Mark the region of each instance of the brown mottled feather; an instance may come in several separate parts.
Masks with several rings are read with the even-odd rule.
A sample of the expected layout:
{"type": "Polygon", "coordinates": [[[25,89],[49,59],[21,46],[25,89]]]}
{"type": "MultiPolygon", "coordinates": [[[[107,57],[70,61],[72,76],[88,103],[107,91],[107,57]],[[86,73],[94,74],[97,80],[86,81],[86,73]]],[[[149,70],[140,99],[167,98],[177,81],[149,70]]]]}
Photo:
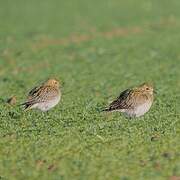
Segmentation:
{"type": "Polygon", "coordinates": [[[37,86],[31,90],[28,94],[27,101],[24,103],[19,105],[23,105],[25,108],[25,110],[33,108],[36,108],[42,111],[47,111],[52,108],[58,104],[61,98],[60,84],[58,80],[54,79],[49,79],[43,83],[39,86],[37,86]]]}
{"type": "Polygon", "coordinates": [[[58,89],[55,88],[50,86],[41,86],[41,87],[34,89],[36,90],[30,91],[30,92],[28,96],[28,100],[29,102],[33,102],[35,103],[49,101],[47,100],[54,98],[52,97],[56,97],[59,92],[58,89]]]}
{"type": "Polygon", "coordinates": [[[134,88],[123,91],[117,99],[110,104],[108,108],[107,108],[102,111],[119,111],[125,114],[126,116],[131,117],[139,117],[143,115],[147,112],[148,112],[152,105],[153,101],[153,86],[147,83],[144,83],[134,88]]]}
{"type": "Polygon", "coordinates": [[[25,109],[26,109],[37,103],[44,102],[45,102],[52,99],[53,98],[54,98],[59,94],[59,90],[58,89],[51,86],[38,86],[40,87],[36,87],[31,90],[28,95],[28,101],[22,104],[23,105],[25,105],[25,109]]]}
{"type": "Polygon", "coordinates": [[[129,89],[127,89],[121,93],[117,99],[112,102],[109,106],[110,107],[104,110],[107,111],[111,111],[119,109],[126,109],[130,107],[132,105],[127,103],[128,102],[127,99],[131,96],[129,95],[133,92],[129,89]]]}
{"type": "Polygon", "coordinates": [[[125,109],[129,109],[134,108],[137,104],[138,102],[138,106],[139,105],[143,104],[146,100],[154,98],[152,97],[154,96],[150,97],[152,96],[148,94],[144,94],[142,93],[137,89],[127,89],[121,93],[118,98],[111,103],[108,108],[104,109],[104,111],[111,111],[125,109]]]}

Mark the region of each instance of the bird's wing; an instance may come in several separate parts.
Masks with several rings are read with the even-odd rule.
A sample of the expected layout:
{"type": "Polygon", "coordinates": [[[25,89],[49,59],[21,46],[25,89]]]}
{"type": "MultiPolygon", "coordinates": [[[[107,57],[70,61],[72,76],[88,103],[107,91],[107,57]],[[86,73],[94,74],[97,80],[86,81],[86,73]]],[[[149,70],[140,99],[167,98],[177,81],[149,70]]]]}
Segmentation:
{"type": "Polygon", "coordinates": [[[121,109],[127,109],[131,107],[131,103],[130,103],[129,99],[132,93],[132,90],[130,89],[126,89],[126,90],[121,93],[120,93],[119,97],[110,104],[108,109],[106,110],[111,111],[121,109]]]}
{"type": "Polygon", "coordinates": [[[45,102],[51,99],[56,97],[58,93],[58,90],[48,86],[44,87],[45,86],[39,86],[41,87],[36,87],[29,92],[28,98],[28,102],[31,102],[33,104],[41,102],[45,102]]]}
{"type": "Polygon", "coordinates": [[[42,86],[37,86],[33,88],[28,94],[28,102],[32,102],[36,100],[35,99],[37,100],[37,98],[40,94],[40,92],[42,88],[42,86]]]}
{"type": "Polygon", "coordinates": [[[42,86],[37,86],[33,88],[28,94],[28,96],[32,96],[36,93],[38,92],[38,91],[41,87],[42,86]]]}

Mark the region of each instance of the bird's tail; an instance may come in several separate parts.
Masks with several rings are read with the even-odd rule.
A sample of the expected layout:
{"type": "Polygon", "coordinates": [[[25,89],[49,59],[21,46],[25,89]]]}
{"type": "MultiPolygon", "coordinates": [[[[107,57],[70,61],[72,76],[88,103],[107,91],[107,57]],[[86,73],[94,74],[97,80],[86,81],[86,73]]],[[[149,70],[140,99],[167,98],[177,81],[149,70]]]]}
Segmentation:
{"type": "Polygon", "coordinates": [[[112,110],[109,108],[105,108],[100,111],[104,112],[110,112],[112,110]]]}
{"type": "Polygon", "coordinates": [[[19,106],[21,106],[25,109],[22,110],[27,111],[31,109],[33,104],[30,102],[26,102],[21,104],[17,105],[19,106]]]}

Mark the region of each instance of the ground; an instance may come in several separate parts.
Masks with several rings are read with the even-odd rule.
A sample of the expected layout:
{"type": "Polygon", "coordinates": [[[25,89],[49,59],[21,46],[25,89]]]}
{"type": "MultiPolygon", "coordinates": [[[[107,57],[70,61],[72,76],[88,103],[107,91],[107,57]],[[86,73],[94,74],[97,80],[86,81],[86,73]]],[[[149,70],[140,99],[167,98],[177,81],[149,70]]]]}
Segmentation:
{"type": "Polygon", "coordinates": [[[27,1],[21,0],[7,1],[0,2],[0,102],[0,179],[35,179],[90,180],[95,179],[102,180],[106,179],[139,180],[161,180],[165,179],[180,180],[180,94],[180,20],[180,0],[133,0],[92,0],[88,1],[82,0],[61,1],[35,0],[27,1]],[[102,113],[101,109],[119,95],[120,91],[139,84],[145,81],[149,81],[153,83],[157,92],[154,103],[150,111],[141,118],[130,120],[118,113],[102,113]],[[61,80],[63,94],[61,103],[49,112],[43,113],[34,110],[25,112],[17,105],[25,100],[28,91],[33,87],[49,77],[55,77],[61,80]],[[6,100],[15,95],[14,105],[7,104],[6,100]]]}

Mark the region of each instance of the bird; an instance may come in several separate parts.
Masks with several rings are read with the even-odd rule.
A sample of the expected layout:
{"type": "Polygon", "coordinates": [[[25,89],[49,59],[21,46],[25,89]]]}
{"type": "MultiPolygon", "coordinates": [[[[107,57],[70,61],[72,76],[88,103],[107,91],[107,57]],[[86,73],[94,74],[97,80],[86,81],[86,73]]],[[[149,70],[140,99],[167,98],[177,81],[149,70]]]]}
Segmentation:
{"type": "Polygon", "coordinates": [[[35,108],[40,110],[44,112],[48,111],[49,110],[58,104],[61,98],[60,84],[58,80],[54,79],[48,79],[48,80],[44,82],[40,85],[33,88],[28,94],[27,101],[19,105],[23,105],[24,106],[24,110],[28,110],[33,109],[35,108]]]}
{"type": "Polygon", "coordinates": [[[154,89],[151,83],[143,83],[136,87],[127,89],[120,93],[119,97],[112,102],[107,108],[103,109],[103,111],[110,112],[114,111],[118,111],[124,113],[125,116],[130,118],[134,118],[142,116],[147,112],[149,111],[153,103],[154,97],[154,89]]]}

